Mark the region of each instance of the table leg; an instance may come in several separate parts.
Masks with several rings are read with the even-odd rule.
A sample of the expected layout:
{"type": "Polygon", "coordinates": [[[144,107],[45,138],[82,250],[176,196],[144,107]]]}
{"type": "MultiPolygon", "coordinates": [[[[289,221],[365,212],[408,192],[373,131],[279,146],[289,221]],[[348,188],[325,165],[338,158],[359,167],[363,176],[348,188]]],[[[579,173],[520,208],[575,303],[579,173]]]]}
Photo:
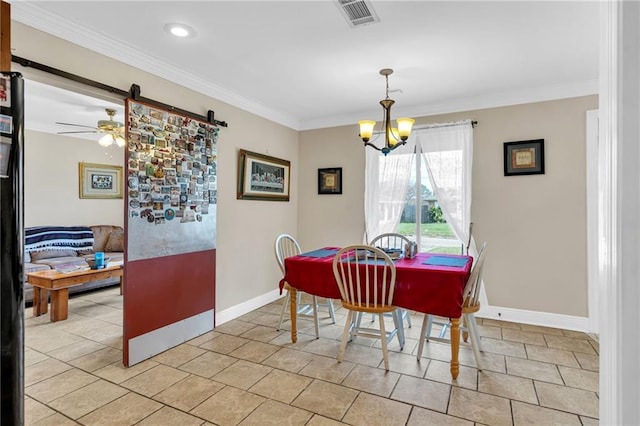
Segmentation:
{"type": "Polygon", "coordinates": [[[33,316],[39,316],[48,313],[48,290],[33,286],[33,316]]]}
{"type": "Polygon", "coordinates": [[[52,290],[51,295],[51,309],[50,318],[52,322],[54,322],[67,319],[68,315],[68,288],[61,288],[63,289],[52,290]]]}
{"type": "Polygon", "coordinates": [[[453,379],[457,379],[459,372],[459,356],[460,334],[460,318],[451,318],[451,328],[450,332],[451,340],[451,361],[450,368],[451,374],[453,379]]]}
{"type": "Polygon", "coordinates": [[[290,302],[290,309],[291,331],[291,337],[292,343],[297,343],[297,290],[291,286],[289,290],[290,302]]]}

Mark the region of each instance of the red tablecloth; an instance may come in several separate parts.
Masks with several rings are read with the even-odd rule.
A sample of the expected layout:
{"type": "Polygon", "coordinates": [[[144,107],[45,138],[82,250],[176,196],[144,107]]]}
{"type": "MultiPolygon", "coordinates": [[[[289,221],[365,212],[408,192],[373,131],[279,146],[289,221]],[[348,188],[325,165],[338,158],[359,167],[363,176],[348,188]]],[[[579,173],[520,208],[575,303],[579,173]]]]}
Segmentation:
{"type": "MultiPolygon", "coordinates": [[[[396,283],[393,304],[399,307],[445,317],[456,318],[461,317],[462,296],[464,287],[469,276],[473,260],[470,256],[465,256],[419,253],[414,259],[400,259],[395,261],[396,271],[396,283]],[[462,267],[427,265],[423,263],[431,256],[443,256],[467,259],[466,264],[462,267]]],[[[294,256],[285,259],[285,276],[280,283],[281,289],[285,282],[299,290],[319,296],[336,299],[342,299],[334,276],[332,267],[333,255],[321,258],[300,256],[294,256]]],[[[326,247],[325,250],[340,249],[335,247],[326,247]]]]}

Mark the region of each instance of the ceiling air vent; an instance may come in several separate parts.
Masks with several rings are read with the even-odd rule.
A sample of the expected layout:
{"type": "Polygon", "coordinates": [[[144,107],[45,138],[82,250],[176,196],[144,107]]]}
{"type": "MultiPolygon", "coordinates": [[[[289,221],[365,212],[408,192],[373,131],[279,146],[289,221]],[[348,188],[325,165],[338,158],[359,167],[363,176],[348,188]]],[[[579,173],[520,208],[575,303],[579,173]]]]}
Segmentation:
{"type": "Polygon", "coordinates": [[[371,3],[369,0],[337,0],[336,3],[338,7],[350,26],[350,27],[355,28],[379,22],[379,19],[375,12],[371,3]]]}

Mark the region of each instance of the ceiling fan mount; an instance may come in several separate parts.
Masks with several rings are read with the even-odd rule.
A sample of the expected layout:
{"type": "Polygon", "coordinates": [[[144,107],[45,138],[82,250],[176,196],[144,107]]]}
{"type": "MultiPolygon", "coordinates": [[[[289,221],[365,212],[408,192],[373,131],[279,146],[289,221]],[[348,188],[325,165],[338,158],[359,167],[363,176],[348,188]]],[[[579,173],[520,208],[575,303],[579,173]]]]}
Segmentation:
{"type": "Polygon", "coordinates": [[[106,108],[105,110],[108,116],[109,116],[109,120],[99,120],[97,124],[97,129],[104,132],[121,131],[124,129],[124,124],[120,122],[113,120],[117,110],[110,108],[106,108]]]}

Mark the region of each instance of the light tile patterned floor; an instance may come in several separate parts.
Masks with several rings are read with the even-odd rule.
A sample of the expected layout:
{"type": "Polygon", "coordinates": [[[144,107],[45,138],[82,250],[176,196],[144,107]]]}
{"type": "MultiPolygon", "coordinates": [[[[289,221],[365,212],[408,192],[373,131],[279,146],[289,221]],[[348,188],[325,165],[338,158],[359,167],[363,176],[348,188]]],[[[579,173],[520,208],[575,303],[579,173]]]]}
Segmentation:
{"type": "Polygon", "coordinates": [[[443,425],[598,424],[598,343],[584,333],[490,320],[480,320],[485,371],[477,372],[470,348],[460,348],[461,375],[454,382],[449,373],[450,346],[429,341],[419,363],[415,357],[422,314],[412,314],[413,327],[407,330],[407,344],[401,352],[395,339],[390,346],[390,372],[385,372],[378,342],[361,337],[349,344],[342,364],[335,360],[345,316],[343,309],[337,309],[338,325],[333,325],[326,317],[321,320],[320,339],[315,340],[312,322],[299,319],[299,343],[291,344],[288,330],[277,331],[281,301],[262,307],[197,338],[125,370],[122,366],[122,299],[115,287],[70,299],[68,320],[50,324],[48,316],[32,317],[30,308],[26,310],[25,389],[26,425],[310,425],[443,425]]]}

